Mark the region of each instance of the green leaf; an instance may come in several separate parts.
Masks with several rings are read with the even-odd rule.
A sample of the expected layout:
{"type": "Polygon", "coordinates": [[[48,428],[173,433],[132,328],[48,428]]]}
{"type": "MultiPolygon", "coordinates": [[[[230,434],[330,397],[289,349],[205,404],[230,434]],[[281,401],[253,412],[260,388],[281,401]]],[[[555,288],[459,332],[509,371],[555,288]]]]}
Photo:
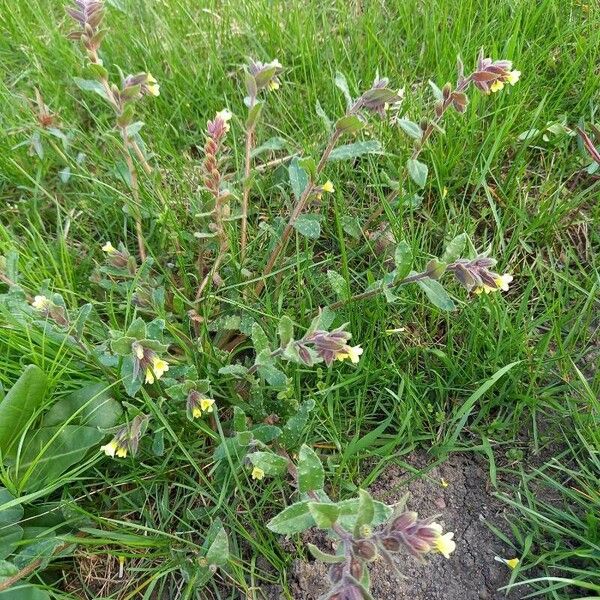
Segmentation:
{"type": "Polygon", "coordinates": [[[309,181],[308,176],[305,170],[301,168],[298,158],[296,157],[292,159],[288,168],[288,173],[291,186],[295,197],[299,199],[307,186],[309,181]]]}
{"type": "Polygon", "coordinates": [[[340,146],[333,149],[328,158],[329,161],[346,160],[353,159],[368,154],[379,154],[383,153],[383,148],[381,144],[378,140],[367,140],[340,146]]]}
{"type": "Polygon", "coordinates": [[[455,304],[444,288],[438,281],[428,278],[426,278],[417,282],[432,304],[444,311],[451,311],[455,309],[455,304]]]}
{"type": "Polygon", "coordinates": [[[420,187],[424,187],[427,179],[428,173],[428,169],[427,165],[417,160],[413,159],[409,159],[406,164],[409,174],[412,180],[420,187]]]}
{"type": "Polygon", "coordinates": [[[113,427],[120,421],[123,411],[120,403],[114,399],[105,384],[97,383],[87,385],[63,398],[52,405],[50,409],[44,416],[42,422],[42,427],[46,427],[65,424],[74,414],[78,413],[76,417],[70,421],[70,424],[76,424],[107,429],[113,427]]]}
{"type": "MultiPolygon", "coordinates": [[[[353,531],[355,527],[358,514],[360,501],[358,497],[338,502],[337,505],[341,512],[337,523],[349,531],[353,531]]],[[[387,521],[393,513],[393,509],[387,505],[379,501],[373,500],[374,515],[370,525],[374,527],[387,521]]]]}
{"type": "Polygon", "coordinates": [[[335,84],[342,92],[346,100],[347,106],[349,107],[353,104],[353,100],[351,95],[349,89],[346,77],[343,73],[338,71],[335,76],[335,84]]]}
{"type": "Polygon", "coordinates": [[[271,452],[256,451],[247,455],[253,466],[259,467],[261,469],[268,475],[275,476],[284,473],[289,462],[283,457],[271,452]]]}
{"type": "Polygon", "coordinates": [[[283,315],[280,320],[278,327],[278,331],[280,339],[280,347],[285,348],[293,339],[293,328],[294,330],[293,321],[287,315],[283,315]]]}
{"type": "Polygon", "coordinates": [[[286,142],[283,138],[275,136],[268,139],[262,144],[254,149],[251,154],[253,158],[265,152],[274,151],[280,150],[286,147],[286,142]]]}
{"type": "Polygon", "coordinates": [[[355,239],[359,239],[362,235],[362,230],[356,218],[352,216],[348,215],[343,215],[340,219],[341,224],[344,231],[346,233],[355,239]]]}
{"type": "Polygon", "coordinates": [[[280,389],[287,387],[288,382],[287,377],[284,372],[272,365],[262,365],[258,367],[258,372],[261,377],[266,380],[269,385],[275,388],[280,389]]]}
{"type": "Polygon", "coordinates": [[[73,325],[76,336],[79,340],[82,336],[84,327],[87,320],[88,319],[92,309],[92,305],[88,303],[83,305],[79,310],[73,325]]]}
{"type": "Polygon", "coordinates": [[[223,367],[219,368],[218,373],[224,375],[230,375],[237,378],[243,378],[247,374],[248,368],[240,364],[234,364],[230,365],[227,365],[223,367]]]}
{"type": "Polygon", "coordinates": [[[109,97],[103,85],[99,81],[93,80],[86,80],[78,77],[74,77],[73,79],[75,83],[81,90],[88,91],[92,91],[96,93],[109,102],[109,97]]]}
{"type": "Polygon", "coordinates": [[[0,530],[7,525],[17,524],[23,517],[24,511],[22,505],[18,504],[9,508],[3,508],[4,505],[16,499],[6,488],[0,486],[0,530]]]}
{"type": "Polygon", "coordinates": [[[341,133],[353,134],[358,132],[363,128],[365,124],[363,120],[357,115],[347,115],[337,120],[335,125],[335,129],[341,133]]]}
{"type": "Polygon", "coordinates": [[[284,535],[289,535],[301,532],[315,526],[315,522],[308,507],[309,501],[302,501],[291,505],[286,508],[267,523],[267,528],[276,533],[284,535]]]}
{"type": "Polygon", "coordinates": [[[9,562],[4,560],[0,560],[0,583],[5,580],[5,579],[14,575],[18,572],[18,568],[13,564],[9,562]]]}
{"type": "Polygon", "coordinates": [[[397,245],[395,249],[394,258],[396,269],[396,277],[399,281],[403,279],[410,273],[413,263],[413,255],[412,248],[406,241],[402,240],[397,245]]]}
{"type": "Polygon", "coordinates": [[[12,554],[18,543],[23,537],[23,528],[18,525],[8,525],[0,528],[0,559],[4,559],[12,554]]]}
{"type": "Polygon", "coordinates": [[[229,543],[227,534],[222,525],[221,525],[207,551],[205,558],[209,565],[223,566],[226,565],[229,559],[229,543]]]}
{"type": "Polygon", "coordinates": [[[374,501],[370,494],[366,490],[360,489],[359,492],[359,498],[357,514],[354,529],[354,533],[355,537],[362,537],[362,533],[361,531],[362,527],[371,525],[375,515],[374,501]]]}
{"type": "Polygon", "coordinates": [[[315,452],[308,446],[304,444],[300,449],[298,461],[298,488],[301,493],[305,493],[311,491],[324,489],[324,470],[321,461],[315,452]]]}
{"type": "Polygon", "coordinates": [[[332,123],[328,116],[320,104],[319,99],[316,102],[316,113],[321,119],[327,132],[330,132],[332,128],[332,123]]]}
{"type": "Polygon", "coordinates": [[[269,355],[271,353],[270,344],[268,339],[263,329],[258,323],[254,323],[252,327],[252,339],[255,351],[257,355],[264,351],[268,351],[269,355]]]}
{"type": "Polygon", "coordinates": [[[412,121],[407,119],[401,118],[397,122],[401,129],[408,135],[412,138],[416,140],[420,140],[422,138],[423,132],[420,126],[412,121]]]}
{"type": "Polygon", "coordinates": [[[321,218],[320,215],[310,214],[301,214],[293,224],[293,227],[302,235],[310,239],[318,239],[321,233],[321,227],[320,222],[321,218]]]}
{"type": "Polygon", "coordinates": [[[329,282],[332,288],[340,300],[344,300],[348,298],[350,294],[349,291],[349,287],[346,281],[342,275],[333,270],[328,270],[327,275],[329,282]]]}
{"type": "Polygon", "coordinates": [[[253,107],[249,109],[248,114],[245,125],[247,130],[251,130],[254,129],[261,115],[264,104],[263,102],[256,102],[253,107]]]}
{"type": "Polygon", "coordinates": [[[286,424],[283,428],[281,438],[281,444],[286,448],[294,448],[297,444],[308,421],[308,418],[315,405],[315,401],[313,399],[309,399],[301,404],[296,414],[289,418],[286,424]]]}
{"type": "Polygon", "coordinates": [[[462,256],[465,249],[468,237],[466,233],[463,233],[458,235],[451,240],[447,246],[443,255],[440,261],[447,263],[451,263],[455,261],[462,256]]]}
{"type": "Polygon", "coordinates": [[[28,584],[18,585],[0,593],[0,600],[50,600],[50,597],[46,591],[28,584]]]}
{"type": "Polygon", "coordinates": [[[233,423],[234,431],[239,432],[247,431],[247,427],[246,416],[245,412],[238,406],[234,406],[233,410],[234,412],[233,419],[233,423]]]}
{"type": "Polygon", "coordinates": [[[21,452],[16,475],[21,486],[28,491],[40,490],[45,485],[53,483],[70,467],[80,462],[85,456],[89,449],[98,445],[106,435],[95,427],[88,427],[76,425],[45,427],[27,434],[21,452]],[[31,472],[27,472],[31,466],[31,472]]]}
{"type": "Polygon", "coordinates": [[[345,560],[345,556],[342,554],[332,555],[321,551],[318,547],[311,543],[307,543],[306,545],[308,549],[315,559],[328,564],[334,564],[343,562],[345,560]]]}
{"type": "Polygon", "coordinates": [[[318,528],[323,529],[330,529],[339,517],[340,509],[336,504],[329,503],[309,502],[308,505],[309,510],[318,528]]]}
{"type": "Polygon", "coordinates": [[[138,317],[131,323],[127,330],[125,335],[128,337],[134,338],[137,340],[141,340],[146,338],[148,334],[147,333],[146,323],[143,319],[138,317]]]}
{"type": "Polygon", "coordinates": [[[51,537],[37,541],[21,550],[12,559],[17,567],[21,569],[32,563],[33,561],[40,560],[40,564],[38,568],[41,571],[47,567],[50,561],[54,556],[55,549],[64,543],[55,537],[51,537]]]}
{"type": "Polygon", "coordinates": [[[46,392],[47,380],[45,373],[38,367],[30,364],[8,392],[0,404],[0,452],[5,455],[13,441],[20,436],[24,428],[32,416],[42,404],[46,392]]]}
{"type": "Polygon", "coordinates": [[[438,101],[443,100],[443,94],[442,90],[438,87],[436,83],[431,80],[427,80],[429,85],[432,90],[435,100],[438,101]]]}

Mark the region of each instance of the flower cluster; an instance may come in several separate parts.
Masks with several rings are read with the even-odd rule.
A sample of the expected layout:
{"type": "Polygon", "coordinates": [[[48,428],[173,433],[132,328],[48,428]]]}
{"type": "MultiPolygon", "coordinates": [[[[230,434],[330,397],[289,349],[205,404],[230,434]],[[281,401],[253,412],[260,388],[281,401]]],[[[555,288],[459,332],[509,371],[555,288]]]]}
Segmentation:
{"type": "Polygon", "coordinates": [[[140,440],[145,432],[149,421],[149,417],[145,415],[137,415],[132,421],[118,428],[110,442],[100,448],[107,456],[111,457],[126,458],[128,454],[135,455],[138,449],[140,440]]]}
{"type": "Polygon", "coordinates": [[[521,73],[517,70],[513,70],[511,61],[507,60],[497,60],[495,61],[490,58],[484,58],[483,52],[480,52],[475,72],[471,75],[471,79],[476,87],[486,94],[492,93],[502,90],[506,84],[515,85],[519,80],[521,73]]]}
{"type": "Polygon", "coordinates": [[[497,262],[493,259],[488,257],[479,257],[473,260],[465,259],[460,259],[449,265],[447,270],[454,273],[459,282],[468,290],[476,294],[484,293],[488,294],[499,290],[508,291],[509,285],[513,280],[513,276],[509,274],[499,274],[491,270],[497,262]]]}
{"type": "Polygon", "coordinates": [[[246,84],[248,95],[248,99],[254,101],[258,93],[265,89],[272,91],[279,89],[280,85],[280,81],[277,76],[283,72],[283,67],[279,61],[276,59],[268,63],[251,60],[248,66],[248,70],[246,84]]]}
{"type": "Polygon", "coordinates": [[[137,378],[143,375],[145,383],[152,384],[163,376],[163,374],[169,370],[169,366],[166,360],[160,358],[154,350],[153,350],[137,341],[132,343],[133,361],[133,377],[137,378]]]}
{"type": "Polygon", "coordinates": [[[213,413],[215,401],[197,390],[193,389],[189,391],[187,398],[187,408],[188,414],[192,419],[199,418],[204,414],[213,413]]]}
{"type": "Polygon", "coordinates": [[[353,334],[344,330],[344,325],[329,332],[321,330],[317,330],[305,337],[302,341],[298,343],[298,349],[301,359],[306,351],[305,344],[310,344],[320,359],[322,359],[328,367],[336,360],[342,361],[348,359],[353,363],[358,363],[363,351],[360,345],[352,346],[348,344],[353,334]]]}
{"type": "Polygon", "coordinates": [[[100,46],[103,36],[100,26],[104,16],[104,6],[102,0],[74,0],[74,6],[66,9],[67,13],[71,16],[80,27],[80,29],[70,33],[68,38],[81,41],[89,53],[95,53],[100,46]]]}
{"type": "Polygon", "coordinates": [[[398,552],[403,548],[413,555],[418,557],[431,552],[438,552],[448,559],[457,546],[453,539],[454,535],[452,532],[443,533],[442,526],[430,519],[420,520],[417,513],[412,511],[406,511],[395,519],[380,537],[381,545],[389,552],[398,552]]]}
{"type": "Polygon", "coordinates": [[[67,327],[69,324],[69,319],[65,307],[55,303],[44,295],[36,295],[31,303],[33,308],[46,318],[53,320],[58,326],[67,327]]]}
{"type": "Polygon", "coordinates": [[[363,110],[377,114],[383,118],[390,107],[396,108],[403,99],[403,89],[395,91],[388,88],[389,78],[377,78],[370,89],[363,93],[357,100],[354,105],[352,112],[363,110]]]}

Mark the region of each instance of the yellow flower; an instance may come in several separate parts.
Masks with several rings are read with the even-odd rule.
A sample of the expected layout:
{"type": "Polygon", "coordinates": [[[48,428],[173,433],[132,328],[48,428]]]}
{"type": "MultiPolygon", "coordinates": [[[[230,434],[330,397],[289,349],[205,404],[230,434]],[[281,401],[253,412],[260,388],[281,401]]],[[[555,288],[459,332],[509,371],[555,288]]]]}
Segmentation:
{"type": "Polygon", "coordinates": [[[202,398],[200,401],[200,406],[201,410],[207,413],[209,413],[213,412],[213,406],[215,402],[215,400],[210,398],[202,398]]]}
{"type": "Polygon", "coordinates": [[[169,366],[166,361],[156,356],[154,356],[153,360],[153,364],[152,368],[156,377],[156,379],[160,379],[163,375],[163,374],[169,370],[169,366]]]}
{"type": "Polygon", "coordinates": [[[147,80],[146,84],[149,94],[156,97],[160,95],[160,86],[157,81],[152,75],[151,73],[147,73],[147,80]]]}
{"type": "Polygon", "coordinates": [[[112,242],[108,241],[102,247],[102,251],[103,251],[108,254],[115,254],[117,251],[111,243],[112,242]]]}
{"type": "Polygon", "coordinates": [[[125,458],[127,455],[127,448],[126,448],[122,446],[118,446],[116,452],[116,456],[120,458],[125,458]]]}
{"type": "Polygon", "coordinates": [[[503,291],[508,291],[509,287],[509,285],[513,280],[513,276],[509,274],[504,274],[495,279],[495,282],[499,289],[503,291]]]}
{"type": "Polygon", "coordinates": [[[359,363],[359,356],[363,354],[363,349],[358,345],[353,347],[349,346],[346,347],[346,351],[340,353],[336,356],[337,360],[342,361],[346,359],[350,359],[353,364],[359,363]]]}
{"type": "Polygon", "coordinates": [[[440,483],[441,487],[446,488],[450,485],[449,484],[444,478],[441,478],[440,483]]]}
{"type": "Polygon", "coordinates": [[[50,307],[51,303],[47,297],[43,295],[36,295],[32,303],[33,308],[41,311],[46,310],[50,307]]]}
{"type": "Polygon", "coordinates": [[[487,294],[498,291],[498,288],[496,288],[483,284],[483,286],[477,287],[472,290],[476,294],[486,293],[487,294]]]}
{"type": "Polygon", "coordinates": [[[501,91],[504,87],[504,82],[499,79],[495,81],[490,85],[490,91],[494,93],[494,92],[501,91]]]}
{"type": "Polygon", "coordinates": [[[145,373],[145,383],[150,384],[154,384],[155,380],[154,374],[151,367],[147,367],[145,373]]]}
{"type": "Polygon", "coordinates": [[[494,558],[495,561],[505,564],[507,566],[512,570],[514,570],[519,564],[521,559],[517,558],[507,559],[496,556],[494,558]]]}
{"type": "Polygon", "coordinates": [[[329,180],[325,182],[321,188],[323,192],[332,193],[336,190],[335,189],[331,181],[329,180]]]}
{"type": "Polygon", "coordinates": [[[509,84],[514,86],[519,80],[521,75],[521,72],[517,70],[512,70],[508,75],[506,80],[509,84]]]}
{"type": "Polygon", "coordinates": [[[118,448],[118,443],[114,440],[112,440],[109,444],[102,446],[101,446],[100,450],[103,451],[106,455],[110,457],[114,457],[116,452],[118,448]]]}
{"type": "Polygon", "coordinates": [[[268,88],[270,91],[274,91],[278,90],[280,86],[279,82],[275,79],[272,79],[268,84],[268,88]]]}
{"type": "Polygon", "coordinates": [[[447,187],[444,187],[442,191],[442,199],[445,199],[447,197],[448,191],[447,187]]]}
{"type": "Polygon", "coordinates": [[[254,466],[254,467],[251,474],[252,479],[257,480],[261,480],[264,478],[265,474],[264,469],[263,471],[260,467],[254,466]]]}
{"type": "Polygon", "coordinates": [[[436,533],[436,538],[433,542],[433,548],[447,559],[450,558],[450,554],[456,550],[456,544],[453,539],[454,535],[453,531],[442,534],[442,526],[439,524],[434,522],[427,526],[436,533]]]}
{"type": "Polygon", "coordinates": [[[192,414],[193,418],[199,418],[202,416],[202,412],[200,408],[198,407],[194,407],[192,410],[192,414]]]}

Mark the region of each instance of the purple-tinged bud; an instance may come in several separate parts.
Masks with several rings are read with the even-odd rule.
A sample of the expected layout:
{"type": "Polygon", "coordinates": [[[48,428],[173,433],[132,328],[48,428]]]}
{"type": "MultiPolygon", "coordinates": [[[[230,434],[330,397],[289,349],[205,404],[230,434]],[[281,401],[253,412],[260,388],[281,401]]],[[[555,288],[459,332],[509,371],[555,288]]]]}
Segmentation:
{"type": "Polygon", "coordinates": [[[399,516],[392,522],[391,529],[394,531],[402,532],[414,525],[417,521],[418,517],[418,513],[411,511],[406,511],[399,516]]]}
{"type": "Polygon", "coordinates": [[[392,552],[398,552],[401,546],[400,541],[395,537],[389,536],[381,540],[381,543],[386,550],[392,552]]]}
{"type": "Polygon", "coordinates": [[[374,543],[368,540],[359,540],[352,543],[353,552],[361,558],[370,561],[374,560],[377,556],[377,549],[374,543]]]}
{"type": "Polygon", "coordinates": [[[340,582],[344,574],[345,564],[343,563],[335,563],[337,564],[332,564],[329,570],[328,576],[332,583],[336,583],[340,582]]]}
{"type": "Polygon", "coordinates": [[[364,569],[362,561],[355,559],[357,558],[352,558],[350,566],[350,573],[355,579],[360,580],[363,574],[364,569]]]}

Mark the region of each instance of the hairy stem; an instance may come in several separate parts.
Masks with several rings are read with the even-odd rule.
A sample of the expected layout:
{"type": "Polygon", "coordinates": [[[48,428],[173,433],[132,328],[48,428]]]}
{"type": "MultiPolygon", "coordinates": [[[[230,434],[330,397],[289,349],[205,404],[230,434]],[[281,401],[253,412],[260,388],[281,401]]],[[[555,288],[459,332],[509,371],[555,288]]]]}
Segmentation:
{"type": "MultiPolygon", "coordinates": [[[[317,183],[311,179],[306,186],[296,204],[279,240],[271,253],[263,272],[263,278],[256,284],[254,292],[257,296],[261,293],[265,286],[266,279],[273,269],[277,260],[284,249],[293,230],[294,225],[298,218],[309,203],[311,195],[317,183]]],[[[322,171],[330,155],[341,135],[341,131],[335,130],[332,134],[316,168],[316,174],[319,175],[322,171]]]]}
{"type": "MultiPolygon", "coordinates": [[[[246,255],[247,235],[247,227],[248,209],[250,190],[249,180],[251,171],[251,156],[254,140],[255,123],[253,123],[246,129],[245,150],[244,177],[244,182],[242,202],[241,231],[240,250],[240,262],[243,264],[246,255]]],[[[254,96],[250,98],[249,109],[249,113],[255,105],[256,99],[254,96]]]]}
{"type": "Polygon", "coordinates": [[[417,282],[430,276],[429,270],[423,272],[414,274],[407,277],[398,282],[391,282],[353,296],[347,299],[338,301],[328,306],[332,310],[338,309],[347,304],[371,298],[377,296],[385,289],[389,289],[417,282]]]}

